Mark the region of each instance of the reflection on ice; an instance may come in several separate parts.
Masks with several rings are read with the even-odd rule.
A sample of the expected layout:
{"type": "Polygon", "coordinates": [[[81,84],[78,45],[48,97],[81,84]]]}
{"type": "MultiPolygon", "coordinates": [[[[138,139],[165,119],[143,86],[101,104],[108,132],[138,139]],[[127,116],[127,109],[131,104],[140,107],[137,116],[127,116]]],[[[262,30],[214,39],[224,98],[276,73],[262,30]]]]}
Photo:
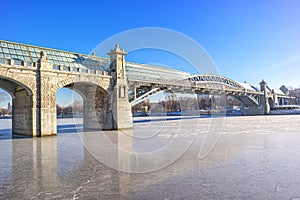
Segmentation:
{"type": "MultiPolygon", "coordinates": [[[[214,130],[211,126],[213,119],[192,119],[164,122],[163,127],[160,121],[136,123],[133,130],[94,132],[82,133],[82,122],[63,119],[58,124],[59,134],[55,137],[8,139],[0,139],[0,196],[4,199],[130,199],[248,199],[292,199],[300,196],[299,190],[300,184],[300,150],[299,146],[300,136],[299,131],[300,115],[292,116],[271,116],[231,117],[225,118],[219,140],[215,147],[204,159],[198,159],[199,149],[205,138],[214,130]],[[123,171],[147,169],[163,165],[161,169],[153,172],[136,174],[125,173],[106,166],[102,159],[96,160],[99,155],[109,160],[123,171]],[[178,158],[172,162],[168,164],[173,158],[178,158]],[[152,156],[146,156],[153,152],[152,156]],[[74,129],[79,131],[74,133],[74,129]]],[[[2,138],[10,134],[9,125],[0,120],[0,134],[2,138]]]]}
{"type": "Polygon", "coordinates": [[[1,141],[0,139],[0,184],[5,184],[9,179],[11,175],[12,171],[12,140],[5,140],[1,141]]]}

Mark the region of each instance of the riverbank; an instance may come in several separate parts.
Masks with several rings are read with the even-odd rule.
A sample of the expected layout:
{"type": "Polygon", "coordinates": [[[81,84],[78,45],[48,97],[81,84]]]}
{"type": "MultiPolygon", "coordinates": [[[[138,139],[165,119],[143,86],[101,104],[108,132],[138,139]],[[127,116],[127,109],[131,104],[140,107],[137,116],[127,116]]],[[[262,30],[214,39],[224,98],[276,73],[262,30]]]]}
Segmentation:
{"type": "Polygon", "coordinates": [[[300,113],[300,109],[285,109],[283,110],[271,110],[269,114],[270,115],[299,115],[300,113]]]}

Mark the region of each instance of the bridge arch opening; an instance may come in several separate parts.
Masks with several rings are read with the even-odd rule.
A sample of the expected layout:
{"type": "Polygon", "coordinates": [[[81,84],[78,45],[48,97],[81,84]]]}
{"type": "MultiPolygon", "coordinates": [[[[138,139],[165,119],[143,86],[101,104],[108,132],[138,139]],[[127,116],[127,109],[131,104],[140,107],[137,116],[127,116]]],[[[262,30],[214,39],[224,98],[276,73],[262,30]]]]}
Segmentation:
{"type": "MultiPolygon", "coordinates": [[[[37,125],[35,121],[33,121],[33,117],[36,113],[36,107],[33,102],[33,98],[32,91],[28,87],[21,83],[13,79],[2,76],[0,76],[0,88],[8,94],[10,95],[11,100],[11,104],[7,106],[6,110],[10,110],[11,122],[12,125],[10,126],[11,130],[10,134],[6,137],[11,137],[15,135],[36,136],[37,125]]],[[[9,124],[9,121],[5,122],[9,124]]]]}
{"type": "MultiPolygon", "coordinates": [[[[71,117],[74,119],[72,124],[62,124],[64,120],[57,119],[57,123],[58,133],[63,133],[67,131],[72,132],[80,131],[99,130],[105,130],[111,128],[111,124],[110,107],[111,107],[110,96],[103,88],[98,85],[92,83],[82,82],[76,82],[69,84],[65,85],[59,89],[56,93],[56,97],[58,98],[57,94],[64,91],[64,95],[65,101],[69,104],[65,104],[63,111],[61,107],[57,107],[57,118],[71,117]],[[68,127],[67,130],[63,130],[65,126],[68,127]]],[[[67,120],[64,121],[67,123],[72,123],[67,120]]]]}
{"type": "Polygon", "coordinates": [[[9,91],[5,91],[5,90],[0,88],[0,139],[4,139],[11,138],[12,136],[12,127],[11,123],[12,119],[12,104],[11,106],[12,98],[12,94],[9,93],[9,91]]]}
{"type": "Polygon", "coordinates": [[[65,133],[77,131],[81,131],[83,122],[82,123],[83,111],[83,100],[84,96],[75,90],[67,87],[62,87],[56,94],[56,104],[57,132],[58,134],[63,133],[65,133]]]}

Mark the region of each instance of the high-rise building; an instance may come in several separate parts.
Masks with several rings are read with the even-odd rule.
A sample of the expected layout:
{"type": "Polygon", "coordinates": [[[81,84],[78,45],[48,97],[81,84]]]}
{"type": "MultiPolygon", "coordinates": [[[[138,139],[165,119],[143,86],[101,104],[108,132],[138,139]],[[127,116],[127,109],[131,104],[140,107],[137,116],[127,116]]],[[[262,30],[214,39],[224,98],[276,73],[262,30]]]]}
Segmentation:
{"type": "Polygon", "coordinates": [[[7,108],[10,112],[12,109],[12,103],[9,102],[7,108]]]}
{"type": "Polygon", "coordinates": [[[280,89],[284,94],[289,95],[289,90],[286,86],[282,85],[280,88],[280,89]]]}

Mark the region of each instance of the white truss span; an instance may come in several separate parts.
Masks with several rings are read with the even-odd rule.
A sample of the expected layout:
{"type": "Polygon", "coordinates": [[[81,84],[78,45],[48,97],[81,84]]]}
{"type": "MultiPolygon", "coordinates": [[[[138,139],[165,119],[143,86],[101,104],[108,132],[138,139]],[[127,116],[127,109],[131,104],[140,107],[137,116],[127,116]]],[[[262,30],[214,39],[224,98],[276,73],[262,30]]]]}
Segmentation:
{"type": "MultiPolygon", "coordinates": [[[[160,79],[160,84],[165,88],[159,87],[155,88],[148,92],[147,92],[131,102],[131,106],[134,106],[157,94],[162,92],[166,90],[166,87],[170,87],[171,90],[183,88],[189,86],[190,90],[185,90],[186,93],[205,90],[210,91],[226,91],[227,93],[237,97],[239,99],[246,105],[260,106],[260,103],[257,97],[258,93],[262,93],[254,89],[250,84],[242,83],[237,82],[225,77],[218,75],[198,75],[190,76],[187,78],[181,79],[188,74],[180,74],[179,77],[176,70],[172,73],[169,72],[173,70],[164,71],[166,78],[164,79],[160,79]],[[171,76],[173,81],[171,84],[169,79],[171,76]],[[172,74],[169,78],[167,73],[172,74]],[[177,86],[173,88],[175,82],[177,86]],[[174,78],[177,76],[177,80],[174,78]]],[[[145,76],[150,76],[144,72],[142,76],[136,76],[135,78],[140,84],[143,82],[147,82],[148,78],[145,79],[145,76]]],[[[141,72],[141,69],[138,69],[139,73],[141,72]]],[[[129,81],[133,81],[131,78],[129,81]]],[[[164,74],[160,74],[161,76],[164,74]]]]}
{"type": "Polygon", "coordinates": [[[247,95],[250,100],[256,105],[259,106],[259,103],[255,97],[254,97],[250,94],[247,95]]]}
{"type": "Polygon", "coordinates": [[[225,77],[217,75],[197,75],[190,77],[187,79],[196,83],[204,82],[207,83],[217,83],[222,85],[226,85],[236,89],[245,89],[242,85],[237,82],[225,77]]]}
{"type": "Polygon", "coordinates": [[[130,104],[132,105],[130,106],[134,106],[153,96],[163,92],[167,89],[163,88],[156,88],[154,89],[153,89],[137,98],[138,99],[133,100],[130,104]]]}

